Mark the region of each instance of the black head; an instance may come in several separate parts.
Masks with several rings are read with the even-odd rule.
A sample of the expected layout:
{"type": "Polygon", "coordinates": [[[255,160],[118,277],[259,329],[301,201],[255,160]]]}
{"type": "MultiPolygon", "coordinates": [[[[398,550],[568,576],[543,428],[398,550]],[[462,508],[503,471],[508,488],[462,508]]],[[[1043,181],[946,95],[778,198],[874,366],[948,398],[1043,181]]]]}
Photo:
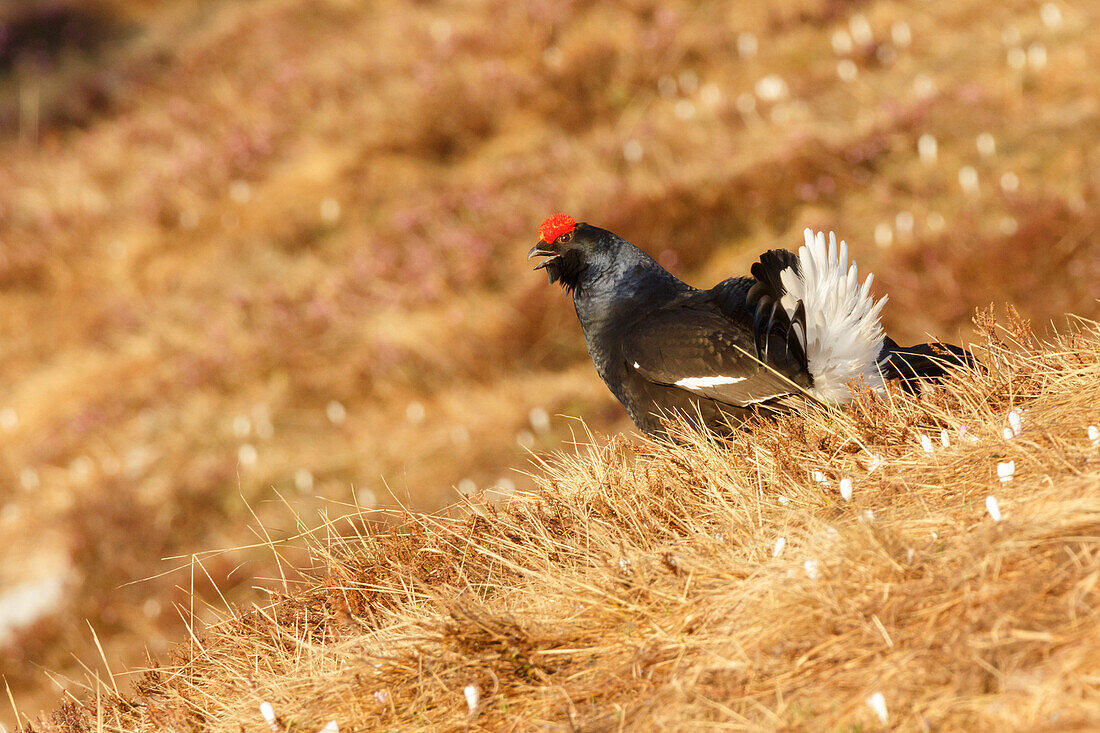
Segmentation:
{"type": "Polygon", "coordinates": [[[587,281],[609,272],[614,268],[624,246],[629,247],[622,239],[605,230],[583,223],[576,223],[572,217],[564,214],[555,214],[544,221],[539,229],[540,241],[528,252],[528,259],[536,256],[545,257],[534,269],[546,269],[550,284],[556,281],[569,291],[574,291],[587,281]]]}

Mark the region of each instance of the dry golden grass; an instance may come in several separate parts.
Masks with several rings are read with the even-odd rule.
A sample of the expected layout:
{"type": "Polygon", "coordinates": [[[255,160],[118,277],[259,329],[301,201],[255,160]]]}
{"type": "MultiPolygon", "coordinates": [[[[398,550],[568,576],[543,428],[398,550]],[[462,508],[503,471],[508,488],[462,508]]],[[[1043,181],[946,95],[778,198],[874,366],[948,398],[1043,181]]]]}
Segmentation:
{"type": "Polygon", "coordinates": [[[97,640],[115,672],[163,655],[188,633],[175,608],[207,618],[207,604],[261,600],[279,568],[264,547],[204,557],[205,573],[188,573],[191,553],[264,541],[260,523],[278,540],[297,531],[280,497],[304,517],[324,508],[336,520],[352,502],[433,511],[456,498],[455,487],[536,487],[524,474],[526,445],[547,452],[569,438],[576,415],[601,434],[629,428],[622,411],[592,372],[569,302],[522,262],[540,218],[557,209],[614,229],[655,254],[693,284],[707,285],[746,268],[765,248],[797,245],[804,225],[838,231],[890,301],[884,324],[899,341],[967,339],[973,307],[1012,302],[1045,333],[1068,312],[1096,319],[1100,273],[1100,87],[1100,4],[1055,2],[1056,17],[1033,0],[930,2],[799,0],[793,2],[472,0],[460,3],[322,0],[29,0],[0,7],[0,26],[33,7],[80,15],[79,32],[45,39],[46,63],[0,51],[0,538],[0,594],[44,578],[64,588],[52,611],[0,644],[0,671],[24,712],[52,708],[63,690],[79,693],[85,667],[102,667],[97,640]],[[936,160],[921,160],[917,142],[926,134],[937,140],[936,160]],[[963,191],[958,174],[969,165],[979,177],[977,190],[963,191]]]}
{"type": "Polygon", "coordinates": [[[844,412],[827,410],[749,425],[719,440],[680,425],[675,442],[591,441],[537,462],[535,489],[502,496],[480,494],[446,514],[403,513],[389,526],[372,511],[343,516],[305,534],[312,567],[290,581],[291,592],[251,610],[231,609],[174,651],[174,663],[146,674],[131,694],[119,698],[106,678],[33,730],[267,730],[259,705],[268,701],[278,716],[273,730],[315,731],[334,719],[342,730],[831,730],[875,729],[881,725],[867,699],[882,694],[892,728],[908,730],[1071,730],[1100,726],[1100,447],[1086,429],[1100,421],[1100,333],[1093,322],[1044,345],[1016,318],[1004,329],[983,316],[985,371],[961,373],[918,398],[892,391],[885,399],[868,392],[844,412]],[[1019,435],[1004,437],[1011,409],[1022,415],[1019,435]],[[1010,481],[998,480],[997,463],[1015,462],[1010,481]],[[836,489],[844,477],[854,481],[849,502],[836,489]],[[990,495],[999,503],[1000,522],[986,509],[990,495]]]}

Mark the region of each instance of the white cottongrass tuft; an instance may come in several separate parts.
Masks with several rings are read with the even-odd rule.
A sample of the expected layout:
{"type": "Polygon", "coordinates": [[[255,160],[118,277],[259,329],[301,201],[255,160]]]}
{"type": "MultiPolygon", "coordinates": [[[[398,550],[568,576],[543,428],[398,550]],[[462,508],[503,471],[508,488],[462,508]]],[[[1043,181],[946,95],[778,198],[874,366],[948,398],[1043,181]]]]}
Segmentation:
{"type": "Polygon", "coordinates": [[[723,98],[723,94],[721,88],[716,84],[712,82],[708,82],[700,87],[699,92],[699,96],[702,103],[709,108],[713,108],[720,104],[723,98]]]}
{"type": "Polygon", "coordinates": [[[944,428],[940,433],[940,437],[941,445],[945,448],[950,446],[950,440],[948,431],[944,428]]]}
{"type": "Polygon", "coordinates": [[[776,542],[773,550],[772,557],[775,558],[780,556],[785,548],[786,544],[786,539],[783,537],[779,537],[776,542]]]}
{"type": "Polygon", "coordinates": [[[81,484],[86,483],[90,477],[95,465],[91,459],[86,456],[78,456],[69,464],[69,474],[71,479],[74,483],[81,484]]]}
{"type": "Polygon", "coordinates": [[[378,503],[378,498],[374,491],[366,487],[360,487],[354,491],[354,497],[359,507],[374,508],[378,503]]]}
{"type": "Polygon", "coordinates": [[[314,485],[314,477],[311,471],[302,467],[296,471],[294,475],[294,481],[295,487],[299,492],[306,493],[312,492],[314,485]]]}
{"type": "Polygon", "coordinates": [[[843,403],[851,399],[848,383],[858,378],[877,389],[884,390],[884,382],[876,362],[885,336],[878,317],[887,300],[885,296],[876,302],[869,294],[874,275],[868,275],[861,287],[856,264],[848,266],[847,245],[830,233],[827,245],[825,234],[805,229],[805,244],[799,250],[800,274],[788,267],[780,274],[785,291],[781,301],[789,316],[793,316],[800,300],[805,305],[807,333],[803,334],[796,329],[805,349],[810,372],[814,381],[813,394],[822,400],[843,403]]]}
{"type": "Polygon", "coordinates": [[[881,222],[876,225],[874,232],[874,238],[876,245],[882,248],[886,248],[892,245],[894,239],[892,226],[887,222],[881,222]]]}
{"type": "Polygon", "coordinates": [[[918,140],[918,153],[921,161],[927,165],[932,165],[937,161],[938,149],[937,139],[929,133],[923,133],[918,140]]]}
{"type": "Polygon", "coordinates": [[[235,436],[240,439],[243,439],[248,437],[251,431],[251,419],[246,415],[237,415],[233,420],[232,429],[235,436]]]}
{"type": "Polygon", "coordinates": [[[850,477],[844,477],[839,482],[839,492],[844,501],[850,501],[852,497],[853,481],[850,477]]]}
{"type": "Polygon", "coordinates": [[[915,218],[913,214],[906,209],[897,213],[895,217],[895,228],[902,237],[908,238],[912,235],[915,224],[915,218]]]}
{"type": "Polygon", "coordinates": [[[873,472],[880,468],[884,464],[884,460],[882,456],[877,454],[873,454],[870,461],[868,465],[868,472],[873,472]]]}
{"type": "Polygon", "coordinates": [[[676,102],[674,106],[674,113],[677,118],[681,120],[687,120],[692,118],[695,116],[696,110],[695,104],[691,101],[686,99],[681,99],[676,102]]]}
{"type": "Polygon", "coordinates": [[[979,134],[976,139],[976,146],[979,153],[983,158],[991,158],[996,152],[996,141],[992,134],[986,131],[979,134]]]}
{"type": "Polygon", "coordinates": [[[1028,64],[1035,70],[1042,70],[1047,64],[1048,57],[1046,48],[1044,44],[1036,42],[1031,44],[1028,48],[1026,54],[1028,64]]]}
{"type": "Polygon", "coordinates": [[[464,689],[463,693],[468,707],[468,711],[470,715],[474,715],[477,711],[480,704],[480,694],[478,688],[474,685],[467,685],[464,689]]]}
{"type": "Polygon", "coordinates": [[[869,524],[874,522],[875,518],[874,512],[870,509],[865,509],[861,514],[861,521],[869,524]]]}
{"type": "Polygon", "coordinates": [[[684,71],[679,74],[678,79],[679,86],[682,91],[687,94],[692,94],[697,90],[699,82],[697,73],[690,69],[684,71]]]}
{"type": "Polygon", "coordinates": [[[858,76],[858,68],[852,60],[848,59],[843,59],[837,63],[836,70],[838,77],[845,82],[851,82],[858,76]]]}
{"type": "Polygon", "coordinates": [[[529,412],[528,419],[531,426],[535,432],[540,433],[547,432],[550,428],[550,418],[548,412],[544,409],[540,407],[534,407],[529,412]]]}
{"type": "Polygon", "coordinates": [[[238,450],[238,461],[240,465],[247,468],[255,465],[258,459],[258,453],[256,448],[252,445],[247,443],[240,446],[238,450]]]}
{"type": "Polygon", "coordinates": [[[831,43],[834,53],[838,55],[846,55],[852,52],[853,48],[853,44],[852,39],[848,32],[842,29],[836,29],[831,36],[831,43]]]}
{"type": "Polygon", "coordinates": [[[330,720],[324,727],[320,729],[319,733],[339,733],[339,726],[335,720],[330,720]]]}
{"type": "Polygon", "coordinates": [[[739,55],[744,58],[752,58],[757,54],[758,48],[758,39],[752,32],[741,32],[737,38],[737,47],[739,55]]]}
{"type": "Polygon", "coordinates": [[[326,406],[326,415],[332,424],[340,424],[344,422],[347,414],[345,406],[338,401],[332,399],[326,406]]]}
{"type": "Polygon", "coordinates": [[[1000,462],[997,465],[997,474],[1001,483],[1006,483],[1012,480],[1015,472],[1015,465],[1014,461],[1000,462]]]}
{"type": "Polygon", "coordinates": [[[899,20],[894,23],[891,28],[891,37],[895,45],[903,48],[907,47],[911,44],[912,38],[911,30],[909,26],[905,21],[899,20]]]}
{"type": "Polygon", "coordinates": [[[453,30],[451,24],[446,19],[440,18],[436,18],[431,24],[429,28],[429,32],[433,39],[438,43],[445,43],[451,38],[453,30]]]}
{"type": "Polygon", "coordinates": [[[870,45],[873,41],[873,33],[869,23],[864,15],[857,13],[850,17],[849,22],[849,27],[853,40],[857,43],[865,46],[870,45]]]}
{"type": "Polygon", "coordinates": [[[920,439],[922,448],[925,452],[929,453],[933,452],[933,444],[930,437],[924,434],[920,434],[920,439]]]}
{"type": "Polygon", "coordinates": [[[1015,438],[1016,434],[1011,427],[1005,427],[1002,431],[1002,435],[1005,440],[1011,440],[1015,438]]]}
{"type": "Polygon", "coordinates": [[[921,98],[928,98],[932,96],[936,93],[938,87],[936,81],[929,74],[917,74],[913,81],[913,90],[916,95],[921,98]]]}
{"type": "Polygon", "coordinates": [[[1017,438],[1022,432],[1022,415],[1019,409],[1014,409],[1009,412],[1007,417],[1010,429],[1017,438]]]}
{"type": "Polygon", "coordinates": [[[235,203],[242,204],[247,203],[250,199],[252,194],[250,185],[245,181],[237,179],[230,183],[229,193],[230,197],[235,203]]]}
{"type": "Polygon", "coordinates": [[[6,431],[14,431],[18,425],[19,420],[18,415],[15,409],[10,407],[6,407],[0,410],[0,428],[6,431]]]}
{"type": "Polygon", "coordinates": [[[825,474],[819,470],[814,470],[812,473],[812,479],[817,483],[822,485],[826,485],[829,483],[826,478],[825,474]]]}
{"type": "Polygon", "coordinates": [[[406,419],[413,424],[419,424],[426,418],[426,410],[422,402],[416,401],[411,401],[406,407],[406,419]]]}
{"type": "Polygon", "coordinates": [[[780,495],[777,498],[778,503],[783,506],[789,506],[789,500],[786,496],[780,495]]]}
{"type": "Polygon", "coordinates": [[[40,479],[37,471],[32,467],[25,467],[20,471],[19,486],[25,491],[36,491],[40,486],[40,479]]]}
{"type": "Polygon", "coordinates": [[[763,101],[768,102],[776,102],[787,97],[789,93],[789,88],[786,82],[782,78],[775,74],[771,74],[760,79],[756,84],[754,88],[757,96],[763,101]]]}
{"type": "Polygon", "coordinates": [[[1062,24],[1062,14],[1060,8],[1054,2],[1047,2],[1042,5],[1040,9],[1040,16],[1044,24],[1051,29],[1058,29],[1062,24]]]}
{"type": "Polygon", "coordinates": [[[1001,522],[1002,516],[999,506],[998,500],[994,496],[990,495],[985,498],[986,509],[994,522],[1001,522]]]}
{"type": "Polygon", "coordinates": [[[272,731],[279,733],[280,729],[272,704],[269,702],[265,701],[261,703],[259,708],[262,716],[272,731]]]}
{"type": "Polygon", "coordinates": [[[1090,425],[1087,429],[1087,435],[1093,447],[1100,447],[1100,428],[1096,425],[1090,425]]]}
{"type": "Polygon", "coordinates": [[[979,178],[977,170],[972,166],[966,165],[959,170],[958,177],[960,185],[964,192],[969,194],[973,194],[977,192],[979,188],[979,178]]]}
{"type": "Polygon", "coordinates": [[[873,711],[881,724],[886,725],[889,720],[889,716],[884,695],[880,692],[876,692],[866,699],[866,703],[873,711]]]}
{"type": "Polygon", "coordinates": [[[37,580],[31,581],[0,591],[0,647],[5,646],[14,640],[16,632],[54,611],[64,601],[66,584],[64,575],[47,575],[37,580]]]}
{"type": "Polygon", "coordinates": [[[319,211],[322,222],[327,225],[334,225],[339,221],[341,214],[341,205],[334,197],[326,197],[320,202],[319,211]]]}
{"type": "Polygon", "coordinates": [[[818,560],[814,559],[808,559],[803,564],[805,575],[811,580],[818,580],[820,577],[820,564],[818,560]]]}

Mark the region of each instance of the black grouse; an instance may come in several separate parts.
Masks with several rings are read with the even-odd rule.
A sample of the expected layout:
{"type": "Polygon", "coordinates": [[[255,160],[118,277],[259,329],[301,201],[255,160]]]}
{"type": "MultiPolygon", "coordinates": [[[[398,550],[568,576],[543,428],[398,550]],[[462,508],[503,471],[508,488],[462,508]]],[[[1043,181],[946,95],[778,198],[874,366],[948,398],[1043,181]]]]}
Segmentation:
{"type": "Polygon", "coordinates": [[[959,347],[932,343],[903,349],[885,335],[878,317],[886,298],[875,301],[870,294],[871,275],[860,285],[855,264],[848,265],[846,243],[805,230],[805,244],[797,254],[784,250],[769,250],[751,267],[751,277],[728,278],[707,291],[693,288],[672,275],[641,249],[610,232],[557,213],[541,223],[538,242],[527,256],[544,258],[537,266],[572,294],[589,353],[599,374],[639,428],[650,435],[663,433],[662,417],[676,412],[700,416],[709,429],[721,431],[733,420],[752,414],[790,410],[810,399],[837,404],[851,400],[854,379],[881,390],[888,379],[900,379],[911,390],[919,379],[942,377],[946,367],[969,363],[969,355],[959,347]]]}

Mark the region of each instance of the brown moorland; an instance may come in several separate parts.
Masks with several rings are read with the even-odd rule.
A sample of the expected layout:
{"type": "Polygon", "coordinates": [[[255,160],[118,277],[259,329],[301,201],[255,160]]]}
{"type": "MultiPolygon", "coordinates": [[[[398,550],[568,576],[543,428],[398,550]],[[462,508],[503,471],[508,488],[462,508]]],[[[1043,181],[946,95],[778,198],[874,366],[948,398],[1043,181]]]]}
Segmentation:
{"type": "MultiPolygon", "coordinates": [[[[274,683],[273,667],[244,693],[232,664],[219,683],[209,665],[226,665],[227,628],[255,650],[257,635],[303,639],[293,627],[215,609],[285,595],[272,607],[328,614],[310,618],[331,656],[313,656],[319,690],[346,665],[342,648],[408,660],[410,643],[434,638],[440,652],[473,659],[468,682],[460,666],[415,694],[406,667],[388,667],[363,688],[387,694],[394,715],[465,726],[461,686],[474,683],[502,725],[511,714],[615,726],[613,706],[630,706],[629,722],[696,719],[713,703],[758,726],[805,725],[812,715],[839,724],[867,715],[852,679],[827,710],[812,674],[843,674],[870,658],[866,639],[853,639],[838,610],[901,582],[889,579],[862,533],[880,530],[833,523],[835,498],[801,479],[803,533],[832,523],[842,533],[837,558],[868,555],[825,597],[809,596],[819,625],[779,639],[780,625],[744,648],[777,656],[744,658],[732,654],[754,627],[737,630],[731,615],[686,644],[683,665],[659,654],[622,668],[624,647],[612,646],[590,676],[560,633],[577,634],[578,645],[629,615],[568,620],[552,588],[523,584],[511,554],[481,578],[448,564],[444,539],[475,520],[407,516],[397,522],[407,530],[353,544],[286,540],[367,507],[434,511],[460,495],[492,488],[491,496],[514,496],[509,515],[464,541],[503,551],[498,544],[540,529],[532,512],[573,499],[572,513],[619,497],[634,504],[607,512],[658,512],[662,501],[725,502],[724,520],[737,526],[718,570],[700,546],[680,551],[712,573],[699,576],[700,608],[790,604],[801,586],[771,576],[770,547],[778,517],[748,523],[763,495],[732,479],[703,497],[668,479],[668,497],[653,496],[650,481],[613,482],[671,470],[677,450],[618,439],[569,469],[530,470],[528,450],[559,449],[583,418],[598,437],[629,427],[588,363],[568,301],[522,261],[540,218],[557,209],[608,227],[655,253],[667,266],[696,284],[742,272],[765,249],[799,243],[803,226],[837,230],[889,298],[885,322],[898,341],[921,341],[926,333],[963,342],[975,307],[1010,301],[1048,338],[1069,313],[1096,318],[1100,282],[1100,9],[1087,3],[17,2],[0,8],[0,600],[28,591],[50,601],[35,621],[0,631],[0,670],[20,709],[32,717],[64,691],[83,701],[124,690],[149,653],[162,660],[190,628],[215,623],[202,645],[177,649],[190,689],[177,679],[142,682],[150,708],[127,708],[117,697],[106,725],[156,725],[157,709],[189,725],[264,725],[252,707],[266,694],[282,714],[317,723],[345,713],[358,725],[416,723],[325,695],[352,695],[344,686],[318,691],[316,707],[274,683]],[[314,582],[361,590],[374,542],[387,552],[404,550],[410,578],[437,563],[448,576],[428,601],[419,587],[364,622],[365,605],[342,608],[314,582]],[[485,650],[539,652],[527,677],[453,645],[483,613],[489,629],[469,636],[485,650]],[[223,684],[220,708],[166,706],[157,690],[193,695],[223,684]],[[554,701],[546,658],[560,657],[567,695],[554,701]],[[741,668],[695,664],[712,641],[741,668]],[[717,693],[737,687],[753,692],[743,708],[717,693]],[[620,680],[590,704],[586,688],[620,680]],[[794,665],[830,633],[841,639],[794,665]],[[784,696],[763,702],[762,679],[784,696]],[[291,571],[318,563],[306,580],[291,571]]],[[[1019,547],[1035,547],[1035,566],[1005,560],[988,532],[1031,531],[1056,509],[1087,517],[1058,501],[1095,499],[1095,469],[1082,468],[1089,379],[1097,373],[1069,360],[1067,345],[1034,351],[1048,393],[1016,388],[1001,367],[947,389],[1017,390],[995,395],[1001,408],[1022,397],[1078,406],[1052,421],[1032,467],[1005,491],[1052,491],[1052,501],[989,529],[981,518],[980,482],[957,489],[935,483],[938,464],[912,464],[913,476],[887,490],[904,494],[891,521],[901,533],[939,511],[957,534],[927,576],[932,585],[962,572],[967,558],[1022,569],[956,587],[925,624],[992,623],[972,590],[988,580],[993,592],[1053,594],[1075,613],[1095,563],[1095,546],[1019,535],[1019,547]],[[1034,568],[1064,552],[1080,586],[1034,589],[1034,568]]],[[[1021,710],[983,695],[1017,693],[1027,712],[1020,720],[1061,728],[1050,705],[1084,722],[1096,673],[1052,652],[1086,653],[1089,641],[1063,619],[1033,627],[1005,622],[985,638],[959,628],[941,655],[966,638],[991,676],[941,667],[927,698],[888,695],[891,709],[992,728],[1021,710]],[[1016,653],[1060,660],[1012,677],[1016,653]]],[[[596,556],[558,547],[562,564],[534,568],[566,589],[593,570],[596,556]]],[[[700,445],[699,471],[741,469],[737,452],[700,445]]],[[[915,630],[874,610],[889,639],[918,659],[915,630]]],[[[837,572],[822,543],[789,556],[820,557],[822,578],[837,572]]],[[[962,451],[988,468],[1001,460],[985,443],[962,451]]],[[[926,404],[932,423],[972,414],[926,404]]],[[[807,417],[808,432],[857,417],[807,417]]],[[[656,612],[642,589],[640,626],[656,612]]],[[[876,517],[895,494],[873,494],[876,517]]]]}

